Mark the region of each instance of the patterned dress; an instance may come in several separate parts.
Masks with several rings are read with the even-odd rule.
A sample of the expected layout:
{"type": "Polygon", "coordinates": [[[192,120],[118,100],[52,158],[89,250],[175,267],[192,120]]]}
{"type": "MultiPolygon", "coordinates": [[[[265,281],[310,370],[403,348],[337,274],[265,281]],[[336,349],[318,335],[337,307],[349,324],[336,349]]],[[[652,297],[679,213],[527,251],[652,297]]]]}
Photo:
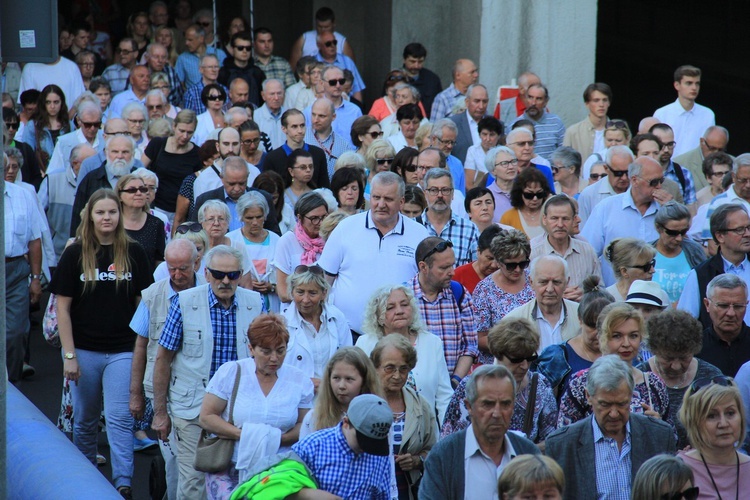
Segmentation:
{"type": "MultiPolygon", "coordinates": [[[[535,298],[534,292],[531,287],[528,272],[526,272],[524,288],[520,292],[513,294],[505,292],[494,283],[492,274],[481,280],[476,287],[472,295],[476,312],[476,329],[480,332],[486,332],[512,310],[525,304],[535,298]]],[[[495,361],[491,354],[481,351],[476,363],[483,364],[491,364],[495,361]]]]}
{"type": "MultiPolygon", "coordinates": [[[[540,373],[538,378],[537,391],[534,409],[534,417],[533,426],[528,438],[534,442],[538,443],[545,440],[548,434],[555,430],[557,419],[557,403],[551,386],[545,377],[540,373]]],[[[466,395],[465,388],[470,376],[466,376],[459,384],[447,408],[441,431],[441,438],[445,437],[468,427],[472,423],[464,402],[466,395]]],[[[517,395],[510,424],[510,430],[522,432],[527,403],[530,394],[532,373],[530,370],[526,376],[529,382],[523,390],[517,395]]]]}

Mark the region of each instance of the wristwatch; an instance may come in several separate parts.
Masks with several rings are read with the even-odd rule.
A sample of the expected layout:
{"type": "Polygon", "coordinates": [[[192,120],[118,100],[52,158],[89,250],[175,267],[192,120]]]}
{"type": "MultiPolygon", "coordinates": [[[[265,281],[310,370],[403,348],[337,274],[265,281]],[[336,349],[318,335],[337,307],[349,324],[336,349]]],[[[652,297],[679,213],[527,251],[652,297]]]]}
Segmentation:
{"type": "Polygon", "coordinates": [[[45,276],[42,274],[31,274],[31,278],[32,280],[37,279],[41,281],[41,279],[45,276]]]}
{"type": "Polygon", "coordinates": [[[271,293],[276,293],[276,286],[275,284],[271,284],[271,285],[270,289],[271,293]]]}
{"type": "Polygon", "coordinates": [[[73,352],[68,352],[64,353],[64,358],[67,360],[74,359],[76,358],[76,354],[73,352]]]}

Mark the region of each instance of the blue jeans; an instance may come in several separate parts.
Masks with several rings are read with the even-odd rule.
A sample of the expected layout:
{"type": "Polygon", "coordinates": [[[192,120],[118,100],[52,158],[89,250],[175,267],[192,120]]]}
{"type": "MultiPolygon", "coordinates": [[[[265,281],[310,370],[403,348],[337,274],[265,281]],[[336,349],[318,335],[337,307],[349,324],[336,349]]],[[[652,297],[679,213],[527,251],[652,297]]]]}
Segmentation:
{"type": "Polygon", "coordinates": [[[110,446],[113,482],[115,487],[130,486],[134,468],[133,455],[133,419],[129,411],[129,388],[132,358],[132,352],[116,353],[106,353],[75,349],[80,369],[80,377],[77,384],[71,384],[71,391],[75,413],[73,440],[78,449],[96,466],[98,424],[100,417],[103,391],[108,442],[110,446]]]}

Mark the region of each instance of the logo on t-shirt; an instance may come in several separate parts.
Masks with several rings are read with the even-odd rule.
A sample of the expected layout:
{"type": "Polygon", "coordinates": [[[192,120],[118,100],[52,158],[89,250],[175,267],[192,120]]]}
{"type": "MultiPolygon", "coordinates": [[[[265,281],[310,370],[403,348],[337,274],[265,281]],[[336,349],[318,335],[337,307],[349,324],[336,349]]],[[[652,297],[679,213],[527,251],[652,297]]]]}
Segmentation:
{"type": "MultiPolygon", "coordinates": [[[[114,263],[111,263],[108,267],[106,272],[100,272],[97,267],[94,271],[94,275],[95,277],[93,281],[110,281],[123,280],[132,281],[132,273],[130,272],[117,274],[114,263]]],[[[81,273],[80,278],[81,281],[86,281],[85,273],[81,273]]]]}
{"type": "Polygon", "coordinates": [[[397,256],[402,257],[414,258],[415,253],[415,249],[409,246],[403,245],[399,245],[397,248],[397,256]]]}

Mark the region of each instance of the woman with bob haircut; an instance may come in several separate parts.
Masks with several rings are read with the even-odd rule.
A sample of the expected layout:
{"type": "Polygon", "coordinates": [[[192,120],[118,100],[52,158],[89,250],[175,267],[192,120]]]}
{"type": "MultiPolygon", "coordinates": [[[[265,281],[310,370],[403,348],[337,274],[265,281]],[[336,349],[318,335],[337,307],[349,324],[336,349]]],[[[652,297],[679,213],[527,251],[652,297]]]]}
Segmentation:
{"type": "Polygon", "coordinates": [[[552,458],[542,455],[525,454],[515,457],[503,470],[498,480],[498,499],[503,500],[522,500],[542,498],[546,500],[562,500],[564,491],[565,481],[563,470],[552,458]]]}
{"type": "Polygon", "coordinates": [[[631,491],[631,499],[636,500],[651,500],[674,499],[695,500],[699,498],[700,489],[694,485],[694,478],[693,471],[679,458],[664,454],[652,457],[642,464],[635,477],[631,491]]]}

